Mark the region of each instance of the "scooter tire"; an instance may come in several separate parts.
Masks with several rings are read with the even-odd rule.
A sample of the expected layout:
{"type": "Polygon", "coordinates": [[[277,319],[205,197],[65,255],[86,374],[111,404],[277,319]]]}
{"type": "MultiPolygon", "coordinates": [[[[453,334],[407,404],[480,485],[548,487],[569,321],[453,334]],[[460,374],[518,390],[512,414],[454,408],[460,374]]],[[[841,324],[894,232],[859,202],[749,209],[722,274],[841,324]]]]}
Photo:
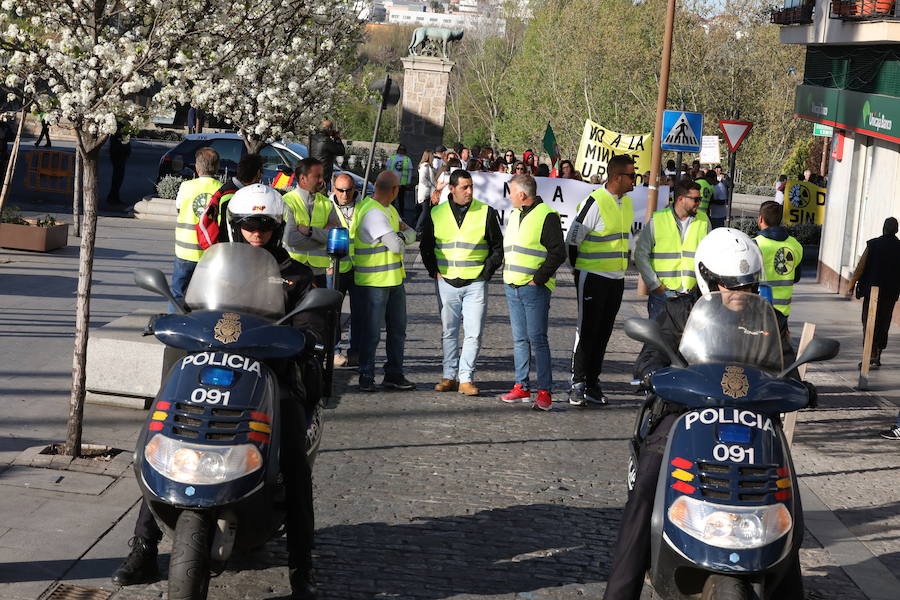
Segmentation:
{"type": "Polygon", "coordinates": [[[707,578],[702,591],[701,600],[750,600],[751,597],[749,588],[743,580],[733,577],[721,575],[712,575],[707,578]]]}
{"type": "Polygon", "coordinates": [[[198,512],[185,510],[178,516],[169,567],[168,600],[206,600],[210,578],[211,526],[207,518],[198,512]]]}

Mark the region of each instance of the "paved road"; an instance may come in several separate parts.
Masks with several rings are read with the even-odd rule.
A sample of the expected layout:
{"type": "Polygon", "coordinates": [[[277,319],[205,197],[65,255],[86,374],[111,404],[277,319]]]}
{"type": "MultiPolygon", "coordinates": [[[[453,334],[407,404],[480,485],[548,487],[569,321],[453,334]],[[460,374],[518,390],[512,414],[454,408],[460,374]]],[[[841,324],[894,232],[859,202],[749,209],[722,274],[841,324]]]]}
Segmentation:
{"type": "MultiPolygon", "coordinates": [[[[506,406],[492,396],[509,388],[512,360],[506,305],[499,285],[493,285],[478,381],[485,393],[480,399],[431,391],[440,366],[439,329],[432,284],[420,266],[411,267],[408,288],[410,323],[406,356],[409,377],[420,386],[415,393],[358,394],[347,371],[339,373],[340,398],[328,412],[323,448],[315,467],[317,526],[316,560],[323,597],[331,599],[598,598],[604,588],[625,495],[623,477],[627,439],[637,401],[626,381],[638,347],[616,327],[603,379],[612,402],[606,409],[575,409],[559,403],[551,413],[532,412],[526,405],[506,406]]],[[[6,416],[0,426],[0,470],[26,447],[63,437],[70,350],[76,247],[50,255],[0,251],[0,323],[0,407],[6,416]]],[[[55,581],[111,589],[107,578],[124,556],[136,513],[137,487],[129,475],[95,496],[12,487],[0,474],[0,583],[0,597],[17,600],[36,599],[55,581]]],[[[849,394],[843,379],[823,379],[823,411],[803,412],[804,429],[798,433],[797,467],[833,508],[847,507],[839,516],[854,535],[867,536],[868,546],[897,572],[896,456],[868,444],[865,432],[891,413],[865,397],[849,394]]],[[[101,222],[94,294],[95,327],[135,309],[162,305],[129,284],[131,270],[137,266],[170,267],[171,227],[105,217],[101,222]]],[[[288,593],[284,540],[274,540],[254,554],[239,557],[212,584],[212,599],[280,598],[288,593]]],[[[824,542],[808,531],[802,555],[808,598],[865,599],[824,542]]],[[[550,335],[558,395],[564,389],[576,308],[570,274],[563,273],[552,303],[550,335]]],[[[92,405],[87,408],[86,439],[130,448],[144,414],[92,405]]],[[[166,588],[164,581],[115,591],[114,600],[158,600],[166,588]]],[[[645,314],[631,277],[619,319],[645,314]]],[[[163,567],[170,547],[164,542],[163,567]]],[[[819,517],[834,516],[826,507],[819,517]]]]}

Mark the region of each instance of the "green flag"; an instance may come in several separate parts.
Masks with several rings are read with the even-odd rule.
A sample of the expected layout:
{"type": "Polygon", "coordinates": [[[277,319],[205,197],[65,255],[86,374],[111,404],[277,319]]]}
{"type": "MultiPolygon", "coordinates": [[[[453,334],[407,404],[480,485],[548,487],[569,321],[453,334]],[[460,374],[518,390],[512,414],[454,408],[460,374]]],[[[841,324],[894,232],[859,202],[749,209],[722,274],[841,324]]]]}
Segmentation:
{"type": "Polygon", "coordinates": [[[551,158],[551,162],[554,166],[558,161],[560,157],[559,149],[556,140],[555,136],[549,121],[548,122],[543,139],[543,148],[551,158]]]}

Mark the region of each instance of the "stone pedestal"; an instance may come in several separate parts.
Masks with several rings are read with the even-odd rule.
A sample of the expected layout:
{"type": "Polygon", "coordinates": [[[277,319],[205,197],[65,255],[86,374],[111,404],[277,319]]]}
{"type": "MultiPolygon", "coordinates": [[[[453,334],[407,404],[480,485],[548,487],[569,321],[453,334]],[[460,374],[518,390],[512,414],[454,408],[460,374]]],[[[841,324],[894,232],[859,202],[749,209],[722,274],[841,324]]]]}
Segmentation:
{"type": "Polygon", "coordinates": [[[406,146],[407,152],[414,164],[418,164],[423,151],[434,148],[442,143],[443,138],[450,73],[455,65],[452,61],[429,57],[410,57],[402,58],[405,70],[402,97],[402,112],[400,132],[400,142],[406,146]]]}

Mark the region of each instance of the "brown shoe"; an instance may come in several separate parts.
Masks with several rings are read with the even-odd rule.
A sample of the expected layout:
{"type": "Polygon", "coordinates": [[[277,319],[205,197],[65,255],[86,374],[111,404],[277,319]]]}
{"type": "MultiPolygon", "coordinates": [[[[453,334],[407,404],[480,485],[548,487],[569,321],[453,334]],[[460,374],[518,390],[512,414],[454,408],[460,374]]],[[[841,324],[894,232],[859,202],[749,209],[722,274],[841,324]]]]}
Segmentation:
{"type": "Polygon", "coordinates": [[[458,392],[465,395],[470,396],[476,396],[480,394],[480,391],[473,382],[461,382],[458,387],[458,392]]]}
{"type": "Polygon", "coordinates": [[[459,385],[457,381],[449,379],[443,378],[440,382],[434,386],[435,391],[443,392],[447,392],[456,391],[459,385]]]}

